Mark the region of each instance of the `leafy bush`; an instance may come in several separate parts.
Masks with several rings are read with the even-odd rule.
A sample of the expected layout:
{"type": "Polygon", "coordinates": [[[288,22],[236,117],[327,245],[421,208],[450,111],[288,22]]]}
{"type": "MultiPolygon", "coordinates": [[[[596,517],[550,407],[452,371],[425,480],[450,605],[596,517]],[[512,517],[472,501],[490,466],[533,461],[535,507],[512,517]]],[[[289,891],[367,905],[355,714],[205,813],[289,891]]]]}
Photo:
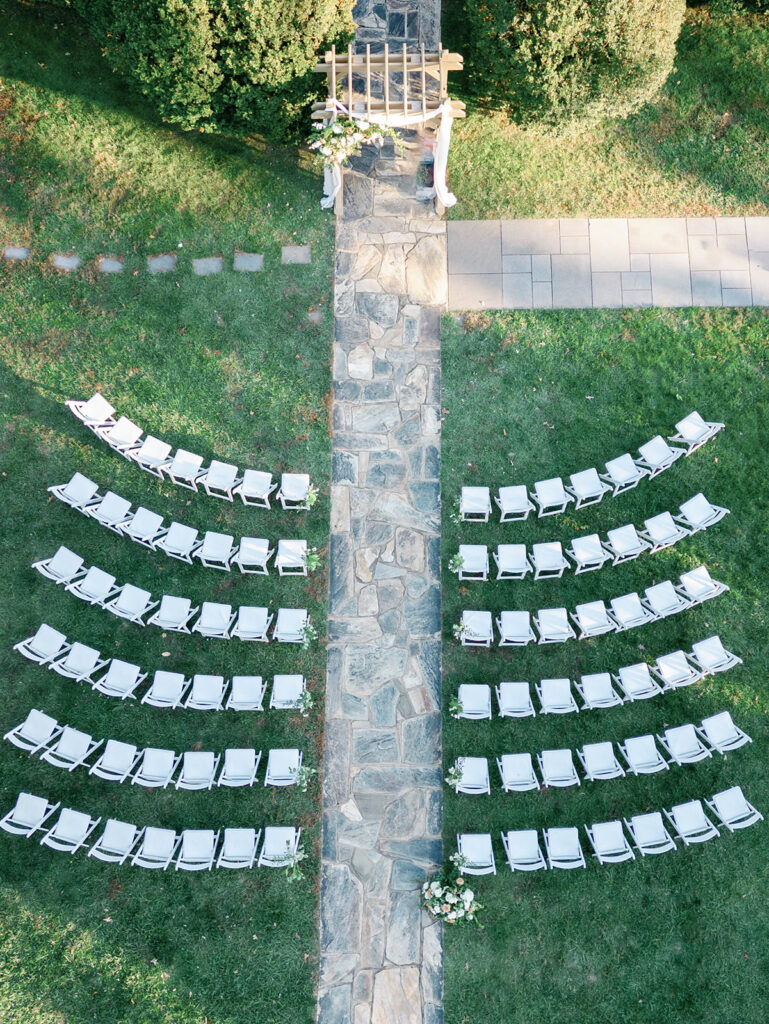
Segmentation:
{"type": "Polygon", "coordinates": [[[548,127],[584,125],[604,116],[625,117],[655,95],[672,69],[676,43],[685,10],[685,0],[457,0],[449,10],[448,26],[459,33],[466,63],[466,76],[470,90],[496,108],[504,109],[518,123],[548,127]]]}

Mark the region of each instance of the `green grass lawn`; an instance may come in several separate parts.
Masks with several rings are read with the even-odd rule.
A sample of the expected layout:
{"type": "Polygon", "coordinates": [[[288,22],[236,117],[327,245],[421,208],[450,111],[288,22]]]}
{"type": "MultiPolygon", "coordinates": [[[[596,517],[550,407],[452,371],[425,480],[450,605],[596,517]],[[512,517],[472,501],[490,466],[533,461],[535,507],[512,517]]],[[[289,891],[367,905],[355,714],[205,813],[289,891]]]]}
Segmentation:
{"type": "MultiPolygon", "coordinates": [[[[183,750],[254,746],[264,752],[260,780],[269,748],[300,745],[309,766],[320,767],[325,661],[322,643],[311,648],[218,641],[145,630],[85,605],[33,572],[29,564],[65,544],[118,577],[153,591],[233,604],[306,607],[325,636],[326,569],[306,581],[227,574],[175,561],[114,535],[48,496],[45,488],[79,472],[170,519],[239,536],[302,537],[327,552],[332,223],[317,207],[317,178],[298,167],[294,153],[168,132],[111,75],[79,22],[60,8],[42,12],[2,1],[0,176],[2,244],[32,242],[34,263],[0,267],[0,386],[2,425],[0,468],[5,517],[0,549],[5,580],[0,616],[4,733],[35,707],[96,736],[183,750]],[[314,714],[165,711],[105,697],[24,660],[10,648],[44,621],[86,644],[150,670],[264,675],[293,671],[306,673],[317,702],[314,714]],[[310,472],[322,495],[310,514],[247,509],[162,483],[115,455],[76,421],[61,403],[90,395],[97,388],[148,432],[184,448],[241,465],[310,472]],[[100,253],[126,253],[127,269],[123,276],[99,278],[88,265],[71,276],[58,275],[39,261],[55,249],[73,249],[88,259],[100,253]],[[230,259],[234,248],[266,253],[264,273],[193,278],[188,257],[220,252],[230,259]],[[146,254],[174,248],[181,256],[174,275],[151,277],[143,270],[146,254]],[[312,265],[281,267],[280,244],[311,243],[312,265]],[[322,308],[320,324],[307,320],[310,307],[322,308]]],[[[176,828],[300,824],[304,830],[308,878],[291,886],[281,872],[155,873],[58,853],[3,833],[0,839],[0,1018],[9,1024],[211,1022],[312,1021],[318,941],[316,915],[320,794],[317,776],[306,793],[262,787],[197,793],[143,790],[57,769],[1,743],[0,812],[5,813],[23,788],[93,815],[176,828]]]]}
{"type": "MultiPolygon", "coordinates": [[[[450,186],[459,199],[450,216],[456,219],[540,217],[707,215],[767,215],[769,208],[765,155],[769,133],[769,116],[766,100],[766,67],[769,56],[769,15],[713,16],[707,6],[688,11],[679,41],[677,63],[659,99],[625,121],[609,121],[584,134],[564,139],[543,137],[512,125],[504,116],[469,104],[467,120],[455,122],[448,174],[450,186]]],[[[451,89],[462,97],[462,75],[457,75],[451,89]]]]}
{"type": "Polygon", "coordinates": [[[769,789],[765,769],[768,729],[767,593],[766,410],[769,394],[766,358],[769,321],[763,311],[651,311],[482,314],[460,323],[445,317],[443,347],[444,709],[460,683],[529,680],[611,670],[675,650],[716,633],[746,664],[695,686],[615,709],[477,723],[444,718],[445,768],[463,754],[489,757],[492,797],[445,794],[445,840],[449,852],[459,831],[492,832],[499,875],[476,880],[485,931],[466,926],[446,933],[446,1024],[528,1024],[533,1021],[647,1024],[765,1019],[768,1002],[766,825],[696,847],[620,865],[512,876],[504,860],[500,830],[573,825],[582,825],[662,808],[739,784],[755,806],[769,814],[769,789]],[[673,433],[673,424],[692,409],[727,423],[726,432],[658,478],[593,508],[518,524],[455,525],[448,515],[462,485],[523,483],[597,466],[659,434],[673,433]],[[565,546],[576,533],[600,532],[671,509],[699,491],[733,511],[723,522],[656,555],[560,581],[459,583],[444,566],[460,543],[561,541],[565,546]],[[500,610],[565,606],[640,590],[704,562],[731,592],[688,612],[621,634],[545,647],[466,650],[451,639],[451,628],[465,608],[500,610]],[[503,794],[493,757],[662,731],[726,709],[755,742],[731,754],[664,773],[521,794],[503,794]]]}

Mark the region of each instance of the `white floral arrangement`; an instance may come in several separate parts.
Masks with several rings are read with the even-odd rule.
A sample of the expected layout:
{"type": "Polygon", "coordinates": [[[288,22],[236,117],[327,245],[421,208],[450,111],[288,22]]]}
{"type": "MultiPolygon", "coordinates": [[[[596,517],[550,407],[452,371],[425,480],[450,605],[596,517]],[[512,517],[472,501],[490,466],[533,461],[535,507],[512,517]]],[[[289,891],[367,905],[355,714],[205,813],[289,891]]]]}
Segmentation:
{"type": "Polygon", "coordinates": [[[396,131],[391,127],[372,124],[364,120],[348,118],[340,118],[327,125],[318,124],[312,125],[312,133],[307,140],[310,149],[328,165],[336,164],[342,165],[352,156],[360,152],[362,146],[372,144],[381,145],[386,137],[396,138],[396,131]]]}
{"type": "Polygon", "coordinates": [[[449,700],[449,712],[451,717],[457,719],[461,718],[464,710],[462,703],[457,696],[451,696],[449,700]]]}
{"type": "Polygon", "coordinates": [[[297,710],[301,712],[302,717],[308,718],[315,704],[313,696],[309,690],[305,689],[297,700],[295,705],[297,710]]]}
{"type": "Polygon", "coordinates": [[[301,644],[304,649],[308,649],[314,641],[318,639],[319,634],[317,629],[312,622],[308,619],[302,631],[302,637],[301,644]]]}
{"type": "Polygon", "coordinates": [[[467,635],[468,631],[467,627],[463,622],[461,622],[452,626],[452,634],[455,640],[460,641],[467,635]]]}
{"type": "Polygon", "coordinates": [[[449,559],[448,564],[449,571],[453,573],[458,574],[464,564],[464,560],[460,554],[458,552],[449,559]]]}
{"type": "Polygon", "coordinates": [[[477,920],[477,913],[484,908],[476,900],[474,891],[467,886],[461,870],[466,860],[456,853],[449,858],[449,863],[438,878],[424,883],[422,887],[423,904],[432,915],[450,925],[468,922],[476,922],[482,927],[477,920]]]}
{"type": "Polygon", "coordinates": [[[454,765],[449,768],[444,781],[450,786],[455,788],[462,781],[464,766],[464,758],[457,758],[454,765]]]}

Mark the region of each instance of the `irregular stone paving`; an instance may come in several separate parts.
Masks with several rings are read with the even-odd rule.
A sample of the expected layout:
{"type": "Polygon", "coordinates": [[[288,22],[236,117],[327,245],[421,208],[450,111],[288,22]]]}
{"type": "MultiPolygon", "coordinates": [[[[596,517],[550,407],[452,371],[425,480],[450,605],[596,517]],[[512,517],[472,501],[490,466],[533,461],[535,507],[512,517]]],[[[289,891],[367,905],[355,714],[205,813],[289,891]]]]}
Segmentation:
{"type": "Polygon", "coordinates": [[[421,909],[420,885],[441,861],[440,627],[439,556],[440,314],[446,300],[445,225],[431,207],[414,201],[420,144],[414,135],[415,148],[402,158],[379,158],[368,175],[345,172],[344,217],[337,222],[330,593],[321,910],[320,1024],[436,1024],[441,1021],[442,971],[440,926],[421,909]]]}
{"type": "Polygon", "coordinates": [[[448,226],[449,308],[456,309],[594,308],[769,305],[769,217],[683,217],[675,218],[630,218],[493,221],[452,221],[448,226]]]}
{"type": "MultiPolygon", "coordinates": [[[[281,263],[285,265],[311,264],[311,245],[284,245],[281,251],[281,263]]],[[[264,269],[264,254],[249,253],[236,250],[233,257],[233,270],[238,271],[258,272],[264,269]]],[[[147,269],[150,274],[174,272],[177,268],[177,254],[172,252],[147,257],[147,269]]],[[[194,258],[192,262],[193,273],[197,276],[206,276],[222,272],[224,264],[221,256],[194,258]]],[[[50,262],[57,269],[68,272],[76,270],[81,266],[81,258],[75,253],[58,253],[51,255],[50,262]]],[[[96,262],[98,270],[104,274],[118,274],[124,271],[124,256],[104,256],[98,258],[96,262]]],[[[11,245],[3,248],[2,255],[7,262],[25,262],[31,259],[31,247],[11,245]]]]}
{"type": "Polygon", "coordinates": [[[422,42],[427,50],[435,50],[439,45],[440,21],[440,0],[357,0],[353,13],[356,25],[355,41],[358,51],[369,43],[372,53],[380,53],[386,40],[392,51],[399,51],[405,42],[409,49],[416,49],[422,42]]]}

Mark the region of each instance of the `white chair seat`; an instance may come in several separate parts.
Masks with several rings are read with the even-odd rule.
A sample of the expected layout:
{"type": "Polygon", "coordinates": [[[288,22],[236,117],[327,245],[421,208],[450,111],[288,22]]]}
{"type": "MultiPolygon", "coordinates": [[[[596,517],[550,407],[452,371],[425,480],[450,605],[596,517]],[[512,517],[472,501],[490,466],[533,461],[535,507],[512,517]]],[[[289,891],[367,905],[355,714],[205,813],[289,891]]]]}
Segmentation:
{"type": "Polygon", "coordinates": [[[462,710],[458,717],[469,719],[492,719],[491,694],[491,687],[486,684],[461,684],[458,689],[458,701],[462,706],[462,710]]]}
{"type": "Polygon", "coordinates": [[[462,487],[460,498],[460,516],[463,521],[478,521],[487,522],[491,511],[491,504],[489,487],[462,487]]]}
{"type": "Polygon", "coordinates": [[[241,572],[248,573],[268,574],[267,563],[273,553],[270,549],[268,539],[264,538],[242,537],[239,542],[238,548],[231,560],[231,564],[237,565],[241,572]]]}
{"type": "Polygon", "coordinates": [[[497,497],[495,495],[495,501],[500,511],[500,522],[526,520],[530,512],[535,510],[535,506],[530,500],[527,489],[523,484],[500,487],[497,497]]]}
{"type": "Polygon", "coordinates": [[[606,483],[601,480],[595,468],[591,468],[574,474],[569,477],[570,485],[566,488],[574,497],[576,502],[575,509],[594,504],[601,501],[605,493],[612,489],[606,483]]]}
{"type": "Polygon", "coordinates": [[[232,536],[208,530],[204,536],[202,544],[194,551],[194,557],[198,558],[204,566],[230,572],[230,557],[235,554],[232,536]]]}
{"type": "Polygon", "coordinates": [[[648,442],[639,447],[641,465],[648,469],[650,478],[654,478],[672,465],[680,457],[686,453],[684,449],[671,447],[660,435],[657,435],[648,442]]]}
{"type": "Polygon", "coordinates": [[[651,544],[650,553],[655,553],[674,544],[690,535],[688,531],[675,521],[670,512],[666,511],[644,521],[644,530],[640,534],[651,544]]]}
{"type": "Polygon", "coordinates": [[[544,750],[537,756],[543,783],[547,787],[568,787],[581,784],[574,765],[572,751],[566,747],[566,749],[544,750]]]}
{"type": "Polygon", "coordinates": [[[575,609],[574,620],[578,630],[578,639],[588,638],[615,631],[617,625],[609,615],[604,602],[600,600],[577,605],[575,609]]]}
{"type": "Polygon", "coordinates": [[[147,435],[140,446],[129,453],[131,460],[137,463],[141,468],[155,476],[162,479],[163,475],[162,470],[168,467],[172,461],[169,457],[171,450],[171,445],[151,435],[147,435]]]}
{"type": "Polygon", "coordinates": [[[462,562],[457,573],[459,580],[484,580],[488,578],[489,566],[488,547],[484,545],[460,545],[458,553],[462,562]]]}
{"type": "Polygon", "coordinates": [[[579,834],[576,826],[566,828],[549,828],[544,831],[546,851],[549,865],[551,869],[565,869],[586,868],[586,863],[579,839],[579,834]]]}
{"type": "Polygon", "coordinates": [[[215,756],[213,752],[207,751],[187,751],[182,755],[180,772],[175,785],[175,789],[196,790],[211,789],[219,765],[220,757],[215,756]]]}
{"type": "Polygon", "coordinates": [[[531,618],[528,611],[502,611],[497,621],[497,626],[500,636],[499,646],[523,646],[535,641],[536,637],[531,626],[531,618]]]}
{"type": "MultiPolygon", "coordinates": [[[[230,636],[236,637],[242,640],[268,642],[268,630],[273,618],[266,607],[241,606],[237,612],[230,636]]],[[[280,619],[280,610],[278,615],[280,619]]]]}
{"type": "Polygon", "coordinates": [[[213,460],[207,470],[199,477],[198,482],[203,484],[204,490],[211,496],[219,497],[230,502],[234,501],[233,489],[238,482],[238,467],[217,460],[213,460]]]}
{"type": "Polygon", "coordinates": [[[151,593],[143,589],[126,583],[112,599],[104,603],[103,607],[108,611],[117,616],[143,626],[147,624],[142,620],[144,616],[157,607],[159,602],[153,602],[151,593]]]}
{"type": "Polygon", "coordinates": [[[571,680],[567,678],[550,678],[541,680],[535,687],[541,704],[541,714],[561,714],[575,712],[579,710],[571,689],[571,680]]]}
{"type": "Polygon", "coordinates": [[[154,550],[156,544],[164,534],[163,525],[163,518],[158,514],[140,506],[131,517],[120,525],[120,532],[133,541],[154,550]]]}
{"type": "Polygon", "coordinates": [[[48,491],[61,501],[78,510],[87,513],[88,509],[99,502],[98,485],[77,471],[66,484],[49,487],[48,491]]]}
{"type": "Polygon", "coordinates": [[[84,559],[64,546],[61,546],[51,559],[46,559],[33,563],[33,567],[44,576],[58,584],[67,584],[75,582],[78,578],[85,575],[84,559]]]}
{"type": "Polygon", "coordinates": [[[35,753],[54,742],[61,733],[63,729],[54,718],[37,709],[31,709],[24,721],[5,734],[3,738],[19,748],[30,752],[35,753]]]}
{"type": "Polygon", "coordinates": [[[140,703],[162,708],[175,708],[180,706],[190,684],[183,673],[157,670],[154,675],[152,684],[143,696],[140,703]]]}
{"type": "Polygon", "coordinates": [[[143,833],[136,825],[110,818],[106,823],[104,830],[88,852],[88,857],[93,857],[106,862],[122,864],[133,852],[143,833]]]}
{"type": "Polygon", "coordinates": [[[170,465],[164,468],[163,473],[176,484],[190,490],[197,491],[197,484],[203,472],[201,468],[203,461],[202,457],[182,449],[178,449],[174,455],[170,465]]]}
{"type": "Polygon", "coordinates": [[[491,838],[491,834],[462,834],[457,837],[458,852],[465,862],[462,868],[463,873],[478,875],[491,873],[496,874],[496,869],[491,838]]]}
{"type": "Polygon", "coordinates": [[[584,709],[596,709],[623,705],[623,700],[612,686],[611,675],[607,672],[585,675],[575,681],[575,685],[584,702],[584,709]]]}
{"type": "Polygon", "coordinates": [[[542,517],[559,514],[565,511],[567,505],[575,500],[573,496],[567,492],[560,477],[556,477],[536,482],[531,496],[539,508],[538,516],[542,517]]]}
{"type": "Polygon", "coordinates": [[[531,717],[536,715],[531,698],[529,682],[503,681],[496,688],[496,692],[500,717],[531,717]]]}
{"type": "Polygon", "coordinates": [[[306,687],[306,679],[300,674],[279,674],[274,676],[269,707],[279,709],[295,709],[306,687]]]}
{"type": "Polygon", "coordinates": [[[679,576],[680,586],[676,588],[683,597],[693,605],[698,604],[727,592],[729,588],[725,583],[712,579],[706,566],[702,565],[679,576]]]}
{"type": "Polygon", "coordinates": [[[98,825],[101,819],[91,819],[89,815],[69,808],[62,808],[59,817],[54,825],[40,840],[40,844],[61,851],[73,854],[84,845],[90,835],[98,825]]]}
{"type": "Polygon", "coordinates": [[[673,806],[669,812],[665,811],[666,816],[685,845],[704,842],[719,835],[718,829],[706,816],[700,800],[693,800],[685,803],[673,806]]]}
{"type": "Polygon", "coordinates": [[[193,616],[199,611],[199,607],[192,607],[191,602],[188,598],[164,595],[161,600],[158,610],[146,621],[165,630],[189,633],[189,623],[193,616]]]}
{"type": "Polygon", "coordinates": [[[103,395],[97,392],[88,401],[76,400],[69,400],[65,403],[73,414],[92,430],[99,426],[104,426],[114,422],[113,417],[116,409],[105,399],[103,395]]]}
{"type": "Polygon", "coordinates": [[[660,854],[677,848],[665,825],[661,813],[657,811],[650,813],[634,816],[629,820],[624,821],[639,853],[643,856],[660,854]]]}
{"type": "Polygon", "coordinates": [[[516,754],[504,754],[497,761],[503,788],[506,792],[514,791],[519,792],[534,790],[539,790],[540,786],[534,770],[531,753],[518,753],[516,754]]]}
{"type": "Polygon", "coordinates": [[[245,676],[240,675],[232,677],[230,691],[225,708],[238,711],[263,710],[263,699],[266,686],[261,676],[245,676]]]}
{"type": "Polygon", "coordinates": [[[691,605],[676,590],[669,580],[645,589],[645,598],[647,606],[655,615],[661,618],[686,610],[691,605]]]}
{"type": "Polygon", "coordinates": [[[123,782],[133,770],[138,761],[139,753],[136,746],[119,741],[109,739],[99,757],[89,769],[89,773],[110,781],[123,782]]]}
{"type": "Polygon", "coordinates": [[[302,763],[302,756],[300,751],[294,747],[284,749],[273,749],[269,751],[265,776],[264,785],[283,786],[295,785],[297,781],[297,775],[302,763]]]}
{"type": "Polygon", "coordinates": [[[43,622],[34,635],[14,645],[14,649],[30,660],[41,665],[45,665],[65,656],[70,649],[66,636],[43,622]]]}
{"type": "Polygon", "coordinates": [[[280,575],[307,575],[307,541],[302,539],[281,539],[278,543],[277,551],[274,563],[280,575]]]}
{"type": "Polygon", "coordinates": [[[689,685],[702,679],[702,674],[694,669],[683,651],[679,650],[659,657],[652,670],[667,690],[689,685]]]}
{"type": "Polygon", "coordinates": [[[273,482],[271,473],[250,469],[245,469],[241,482],[234,487],[233,493],[239,495],[244,504],[270,508],[269,497],[278,485],[273,482]]]}
{"type": "Polygon", "coordinates": [[[582,764],[586,775],[591,781],[606,780],[623,777],[625,773],[614,752],[613,744],[607,740],[602,742],[585,744],[577,751],[578,757],[582,764]]]}
{"type": "Polygon", "coordinates": [[[596,570],[602,567],[611,557],[604,547],[598,534],[591,534],[573,538],[570,546],[566,553],[571,558],[575,565],[575,574],[596,570]]]}
{"type": "Polygon", "coordinates": [[[576,634],[569,623],[566,608],[552,608],[550,609],[540,609],[535,619],[535,623],[538,631],[540,644],[563,642],[575,638],[576,634]]]}
{"type": "Polygon", "coordinates": [[[131,858],[131,865],[147,868],[163,870],[168,867],[174,856],[181,840],[174,830],[152,827],[147,827],[138,848],[131,858]]]}
{"type": "Polygon", "coordinates": [[[245,787],[252,786],[255,780],[261,755],[252,748],[229,748],[225,750],[223,766],[218,781],[218,786],[233,787],[245,787]]]}
{"type": "Polygon", "coordinates": [[[547,865],[541,850],[537,830],[518,830],[502,833],[502,838],[509,866],[512,871],[529,871],[546,869],[547,865]]]}
{"type": "Polygon", "coordinates": [[[749,736],[735,725],[728,710],[703,719],[699,730],[712,748],[723,754],[740,747],[753,741],[749,736]]]}
{"type": "Polygon", "coordinates": [[[643,604],[637,593],[634,592],[612,599],[610,603],[612,616],[617,624],[617,631],[623,631],[631,628],[635,628],[655,621],[657,617],[654,612],[643,604]]]}
{"type": "Polygon", "coordinates": [[[216,849],[219,838],[219,833],[211,830],[184,829],[181,834],[181,840],[175,861],[175,870],[195,871],[202,870],[211,870],[214,863],[216,849]]]}
{"type": "Polygon", "coordinates": [[[532,553],[532,560],[535,580],[547,578],[561,578],[565,569],[569,568],[569,564],[564,557],[562,545],[558,542],[533,544],[532,553]]]}
{"type": "Polygon", "coordinates": [[[102,744],[102,740],[94,741],[92,735],[80,731],[69,726],[65,726],[55,742],[41,754],[41,759],[55,766],[71,771],[75,768],[85,763],[86,759],[102,744]]]}
{"type": "Polygon", "coordinates": [[[84,576],[66,585],[65,590],[90,604],[103,605],[114,593],[115,577],[92,565],[84,576]]]}
{"type": "Polygon", "coordinates": [[[283,827],[267,826],[264,831],[264,841],[259,855],[258,866],[283,867],[290,862],[298,849],[301,830],[290,827],[283,827]]]}
{"type": "Polygon", "coordinates": [[[147,788],[165,788],[169,783],[181,760],[181,755],[177,756],[172,750],[148,747],[144,749],[132,778],[132,784],[137,784],[147,788]]]}
{"type": "Polygon", "coordinates": [[[636,775],[647,774],[654,774],[660,771],[668,770],[669,766],[656,747],[655,738],[650,733],[642,736],[627,738],[623,744],[617,744],[631,772],[636,775]]]}
{"type": "Polygon", "coordinates": [[[243,868],[249,869],[253,867],[257,852],[261,832],[251,828],[224,828],[222,844],[216,866],[220,868],[236,869],[243,868]]]}
{"type": "Polygon", "coordinates": [[[492,616],[490,611],[475,611],[465,610],[462,614],[462,622],[463,632],[461,642],[463,646],[480,646],[489,647],[492,641],[492,616]]]}
{"type": "Polygon", "coordinates": [[[310,483],[310,478],[308,474],[284,473],[281,476],[280,487],[276,496],[284,509],[293,509],[298,510],[307,509],[310,483]]]}
{"type": "Polygon", "coordinates": [[[689,455],[711,439],[717,433],[724,428],[725,424],[718,422],[706,422],[697,411],[694,411],[676,424],[676,434],[667,439],[674,443],[683,443],[687,445],[686,455],[689,455]]]}
{"type": "Polygon", "coordinates": [[[623,862],[629,860],[635,860],[635,856],[623,831],[621,820],[595,823],[591,826],[584,826],[595,855],[600,864],[623,862]]]}
{"type": "Polygon", "coordinates": [[[170,557],[192,564],[192,558],[201,545],[197,530],[177,522],[172,522],[166,534],[157,542],[156,549],[162,551],[170,557]]]}
{"type": "Polygon", "coordinates": [[[727,508],[713,505],[701,492],[692,498],[680,505],[680,516],[676,518],[692,532],[702,531],[717,523],[730,512],[727,508]]]}
{"type": "Polygon", "coordinates": [[[0,820],[0,828],[11,834],[18,835],[28,838],[43,827],[44,823],[58,810],[60,804],[52,804],[45,798],[23,792],[19,792],[15,806],[0,820]]]}
{"type": "Polygon", "coordinates": [[[615,496],[633,488],[650,473],[647,469],[637,465],[630,454],[625,454],[610,461],[605,464],[606,473],[600,475],[612,488],[615,496]]]}
{"type": "Polygon", "coordinates": [[[277,614],[273,634],[274,639],[280,642],[303,643],[305,629],[309,622],[309,617],[306,609],[291,609],[279,608],[277,614]]]}
{"type": "Polygon", "coordinates": [[[225,686],[224,676],[197,674],[193,676],[191,688],[184,706],[200,710],[221,710],[223,705],[225,686]]]}
{"type": "Polygon", "coordinates": [[[667,751],[674,762],[680,765],[695,763],[712,756],[710,751],[703,744],[699,738],[693,724],[686,724],[673,728],[666,729],[662,736],[658,736],[658,740],[667,751]]]}
{"type": "Polygon", "coordinates": [[[143,430],[129,419],[122,416],[112,425],[106,425],[95,428],[95,433],[113,449],[121,454],[125,455],[131,450],[139,447],[139,443],[143,430]]]}
{"type": "Polygon", "coordinates": [[[607,549],[612,553],[614,565],[618,565],[636,558],[642,553],[650,548],[650,543],[639,536],[634,525],[628,524],[619,528],[607,531],[607,549]]]}
{"type": "Polygon", "coordinates": [[[702,641],[694,643],[692,649],[692,657],[694,662],[702,671],[703,676],[728,670],[737,665],[742,663],[742,659],[727,651],[723,646],[719,636],[715,635],[702,641]]]}
{"type": "Polygon", "coordinates": [[[640,662],[629,666],[624,666],[619,669],[616,679],[626,699],[631,701],[648,699],[660,695],[662,690],[652,677],[647,663],[640,662]]]}
{"type": "Polygon", "coordinates": [[[706,801],[707,805],[730,832],[744,828],[763,820],[763,815],[747,801],[740,786],[735,786],[715,794],[711,800],[706,801]]]}
{"type": "Polygon", "coordinates": [[[192,628],[192,632],[198,632],[205,636],[215,638],[229,638],[229,631],[234,620],[231,605],[212,602],[202,602],[200,616],[192,628]]]}
{"type": "Polygon", "coordinates": [[[483,757],[461,757],[456,760],[456,765],[461,771],[461,776],[455,785],[455,792],[473,795],[490,793],[490,785],[488,763],[487,759],[483,757]]]}
{"type": "Polygon", "coordinates": [[[532,566],[528,558],[526,544],[500,544],[494,554],[494,559],[497,566],[497,579],[522,579],[532,570],[532,566]]]}

